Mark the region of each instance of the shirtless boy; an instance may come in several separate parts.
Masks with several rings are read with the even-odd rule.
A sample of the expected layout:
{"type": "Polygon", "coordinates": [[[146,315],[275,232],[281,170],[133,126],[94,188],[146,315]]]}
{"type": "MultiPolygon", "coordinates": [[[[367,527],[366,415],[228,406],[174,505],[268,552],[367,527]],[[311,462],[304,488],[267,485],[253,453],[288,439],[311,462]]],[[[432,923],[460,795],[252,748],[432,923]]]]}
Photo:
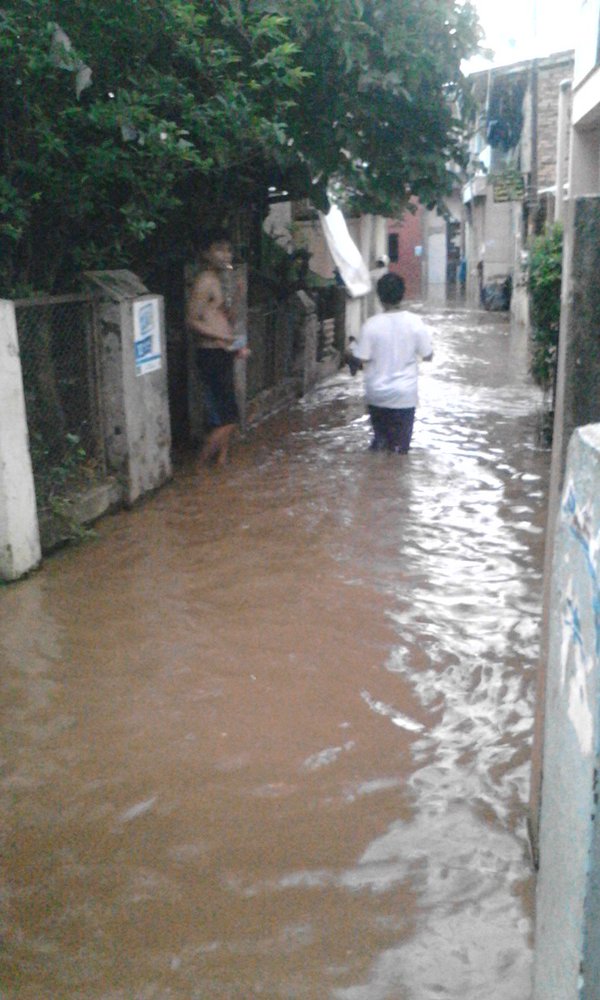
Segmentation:
{"type": "Polygon", "coordinates": [[[226,464],[231,436],[239,419],[239,415],[234,386],[234,356],[247,356],[247,349],[236,349],[234,327],[242,291],[240,286],[233,288],[232,250],[229,238],[224,231],[214,231],[205,234],[200,246],[203,267],[194,280],[186,310],[186,326],[194,333],[196,362],[203,387],[207,414],[208,430],[201,456],[203,461],[214,461],[219,465],[226,464]]]}

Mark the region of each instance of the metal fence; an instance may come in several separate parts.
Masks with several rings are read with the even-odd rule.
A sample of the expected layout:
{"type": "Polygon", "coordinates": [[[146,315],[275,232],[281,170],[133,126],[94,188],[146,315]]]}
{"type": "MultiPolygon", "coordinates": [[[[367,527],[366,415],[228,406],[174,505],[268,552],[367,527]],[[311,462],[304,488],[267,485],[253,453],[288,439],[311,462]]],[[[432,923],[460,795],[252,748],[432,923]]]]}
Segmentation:
{"type": "Polygon", "coordinates": [[[289,303],[270,303],[267,309],[264,305],[251,307],[248,312],[248,343],[251,350],[247,368],[247,394],[249,400],[264,390],[271,388],[292,375],[294,355],[294,316],[289,303]]]}
{"type": "Polygon", "coordinates": [[[93,297],[84,295],[55,296],[15,301],[15,305],[32,461],[38,507],[41,513],[47,512],[55,500],[103,478],[107,472],[100,414],[99,372],[95,331],[95,310],[93,297]]]}
{"type": "MultiPolygon", "coordinates": [[[[294,295],[282,299],[271,299],[248,309],[248,336],[251,353],[248,363],[247,392],[249,400],[265,389],[271,388],[294,375],[294,362],[301,338],[299,326],[306,316],[299,309],[294,295]]],[[[342,354],[345,344],[345,292],[333,286],[310,290],[309,297],[313,300],[317,324],[317,361],[321,361],[335,353],[342,354]]]]}

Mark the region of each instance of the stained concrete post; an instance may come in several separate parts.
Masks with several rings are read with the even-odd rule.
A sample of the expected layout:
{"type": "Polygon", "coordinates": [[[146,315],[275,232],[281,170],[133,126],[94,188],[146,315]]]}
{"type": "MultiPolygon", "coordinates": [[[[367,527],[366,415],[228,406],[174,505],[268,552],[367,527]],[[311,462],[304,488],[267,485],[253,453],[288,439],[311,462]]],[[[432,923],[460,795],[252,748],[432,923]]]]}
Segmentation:
{"type": "Polygon", "coordinates": [[[571,441],[559,514],[550,597],[550,626],[544,737],[544,776],[539,843],[540,869],[538,877],[534,1000],[596,1000],[600,995],[600,813],[599,809],[600,739],[600,423],[576,430],[571,441]]]}
{"type": "Polygon", "coordinates": [[[29,440],[14,305],[9,301],[0,299],[0,579],[9,581],[18,579],[36,566],[41,559],[41,555],[34,484],[29,447],[29,440]]]}
{"type": "Polygon", "coordinates": [[[562,221],[563,217],[564,195],[564,186],[566,171],[566,153],[568,140],[569,120],[569,105],[571,94],[571,79],[566,79],[560,82],[559,91],[557,133],[556,176],[555,221],[562,221]]]}
{"type": "Polygon", "coordinates": [[[297,349],[295,366],[297,374],[301,380],[301,392],[305,395],[318,381],[317,347],[318,343],[318,322],[315,303],[305,291],[299,291],[295,294],[296,332],[297,349]]]}
{"type": "Polygon", "coordinates": [[[149,293],[136,276],[126,271],[87,273],[86,278],[103,293],[98,308],[99,327],[102,410],[105,440],[109,470],[119,476],[123,485],[125,503],[132,504],[145,494],[159,487],[171,477],[171,439],[168,394],[163,298],[149,293]]]}

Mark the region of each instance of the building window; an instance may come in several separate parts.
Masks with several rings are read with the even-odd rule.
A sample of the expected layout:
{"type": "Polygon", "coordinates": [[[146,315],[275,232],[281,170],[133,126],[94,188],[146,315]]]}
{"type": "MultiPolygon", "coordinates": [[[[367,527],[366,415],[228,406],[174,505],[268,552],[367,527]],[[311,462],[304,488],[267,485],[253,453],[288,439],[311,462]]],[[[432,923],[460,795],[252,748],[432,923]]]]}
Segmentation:
{"type": "Polygon", "coordinates": [[[388,255],[390,262],[398,262],[399,258],[399,237],[397,233],[390,233],[388,236],[388,255]]]}

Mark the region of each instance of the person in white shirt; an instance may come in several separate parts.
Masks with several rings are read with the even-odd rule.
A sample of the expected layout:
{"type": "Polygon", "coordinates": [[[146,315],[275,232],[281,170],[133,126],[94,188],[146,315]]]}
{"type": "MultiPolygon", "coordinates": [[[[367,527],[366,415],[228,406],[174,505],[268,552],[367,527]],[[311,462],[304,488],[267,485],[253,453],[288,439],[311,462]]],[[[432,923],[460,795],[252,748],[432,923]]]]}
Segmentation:
{"type": "Polygon", "coordinates": [[[366,399],[374,436],[369,448],[376,451],[385,450],[405,455],[408,451],[412,437],[415,412],[418,401],[418,360],[430,361],[433,356],[431,331],[418,316],[399,308],[405,293],[405,283],[401,276],[389,272],[377,281],[377,292],[384,312],[368,319],[361,329],[358,341],[352,347],[353,356],[363,363],[366,399]]]}

